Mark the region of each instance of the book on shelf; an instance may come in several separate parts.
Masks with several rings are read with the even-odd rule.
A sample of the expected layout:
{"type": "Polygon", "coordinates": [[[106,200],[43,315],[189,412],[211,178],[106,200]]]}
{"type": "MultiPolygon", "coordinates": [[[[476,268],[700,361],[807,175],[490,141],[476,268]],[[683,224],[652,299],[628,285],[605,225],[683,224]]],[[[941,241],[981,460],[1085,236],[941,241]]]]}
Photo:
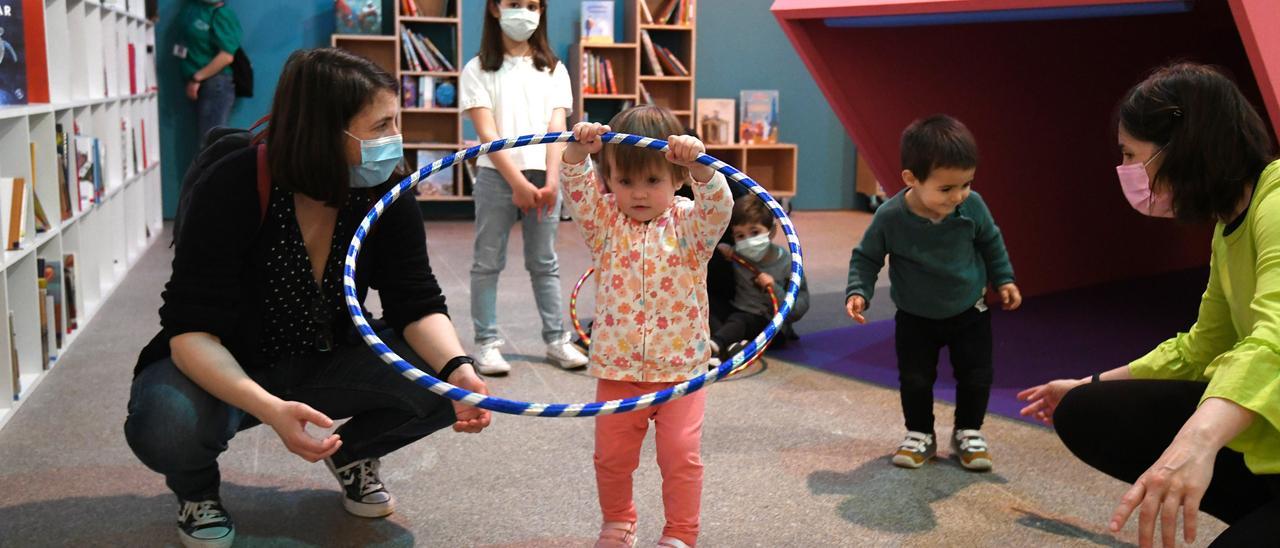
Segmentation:
{"type": "Polygon", "coordinates": [[[67,136],[61,124],[55,124],[55,142],[60,216],[61,220],[70,219],[73,215],[71,187],[67,183],[75,180],[73,174],[71,179],[67,178],[72,174],[69,167],[69,156],[67,136]]]}
{"type": "Polygon", "coordinates": [[[56,348],[61,349],[63,345],[64,334],[63,307],[63,295],[62,282],[63,276],[62,261],[58,259],[49,259],[45,258],[43,276],[46,281],[49,295],[52,300],[54,343],[56,348]]]}
{"type": "Polygon", "coordinates": [[[637,83],[637,88],[640,99],[642,104],[655,104],[651,95],[648,90],[643,83],[637,83]]]}
{"type": "Polygon", "coordinates": [[[404,16],[409,16],[414,17],[419,16],[419,14],[416,3],[412,0],[400,0],[400,13],[404,16]]]}
{"type": "Polygon", "coordinates": [[[382,27],[382,0],[335,0],[335,33],[342,34],[380,34],[382,27]]]}
{"type": "MultiPolygon", "coordinates": [[[[451,72],[455,70],[454,64],[444,55],[434,42],[421,33],[414,33],[427,47],[435,57],[438,64],[446,71],[451,72]]],[[[450,27],[450,33],[454,33],[454,29],[450,27]]]]}
{"type": "MultiPolygon", "coordinates": [[[[37,234],[45,232],[52,228],[50,221],[41,204],[38,193],[33,192],[32,196],[34,208],[35,222],[35,228],[37,234]]],[[[31,172],[31,181],[38,181],[36,157],[36,142],[29,143],[31,172]]]]}
{"type": "Polygon", "coordinates": [[[28,103],[28,56],[25,37],[26,33],[24,21],[24,4],[27,0],[0,0],[0,64],[0,105],[16,105],[28,103]]]}
{"type": "Polygon", "coordinates": [[[74,139],[74,149],[80,210],[83,211],[89,208],[91,204],[98,202],[102,196],[103,187],[101,170],[102,154],[100,143],[97,138],[80,135],[76,135],[74,139]]]}
{"type": "Polygon", "coordinates": [[[696,102],[696,127],[700,136],[706,144],[733,144],[735,139],[735,101],[731,99],[707,98],[699,98],[696,102]]]}
{"type": "Polygon", "coordinates": [[[690,74],[676,55],[669,49],[663,46],[658,45],[656,48],[660,63],[662,63],[665,71],[670,73],[673,76],[687,76],[690,74]]]}
{"type": "Polygon", "coordinates": [[[423,107],[431,107],[436,105],[436,96],[435,92],[436,84],[434,77],[424,75],[418,77],[418,104],[423,107]]]}
{"type": "Polygon", "coordinates": [[[30,186],[25,178],[0,178],[0,227],[4,232],[6,250],[18,250],[24,237],[26,212],[30,206],[30,186]]]}
{"type": "Polygon", "coordinates": [[[44,0],[22,0],[22,11],[19,15],[22,22],[24,45],[24,59],[26,67],[26,88],[27,102],[36,103],[50,103],[50,88],[48,70],[48,57],[44,15],[44,0]]]}
{"type": "Polygon", "coordinates": [[[654,22],[653,14],[648,4],[648,0],[639,0],[639,4],[641,12],[642,23],[647,24],[653,24],[654,22]]]}
{"type": "Polygon", "coordinates": [[[409,75],[406,75],[401,77],[402,108],[413,108],[419,106],[418,100],[417,78],[409,75]]]}
{"type": "Polygon", "coordinates": [[[404,61],[404,69],[412,71],[422,71],[423,67],[419,64],[417,56],[414,51],[413,43],[409,36],[407,29],[401,28],[401,44],[404,61]]]}
{"type": "Polygon", "coordinates": [[[743,90],[740,97],[739,114],[739,141],[744,144],[751,144],[774,143],[778,142],[778,103],[779,97],[778,90],[743,90]]]}
{"type": "Polygon", "coordinates": [[[9,309],[7,318],[8,322],[10,357],[11,376],[13,391],[12,397],[14,401],[18,400],[21,393],[19,357],[17,346],[14,311],[9,309]]]}
{"type": "MultiPolygon", "coordinates": [[[[421,197],[440,196],[450,196],[454,194],[454,169],[450,167],[441,170],[428,176],[418,183],[417,195],[421,197]]],[[[448,156],[452,152],[443,150],[429,150],[421,149],[416,151],[416,160],[419,171],[432,163],[448,156]]]]}
{"type": "Polygon", "coordinates": [[[402,15],[417,17],[450,17],[452,0],[401,0],[401,11],[402,15]]]}
{"type": "Polygon", "coordinates": [[[150,166],[148,158],[147,141],[145,127],[145,119],[139,121],[140,144],[142,165],[144,168],[150,166]]]}
{"type": "MultiPolygon", "coordinates": [[[[46,303],[48,294],[47,285],[47,281],[43,276],[38,276],[37,281],[37,303],[39,324],[41,359],[42,369],[48,369],[50,361],[51,355],[49,351],[50,333],[48,327],[48,322],[51,315],[46,307],[46,303]]],[[[44,259],[41,257],[37,259],[37,273],[43,272],[44,267],[44,259]]]]}
{"type": "Polygon", "coordinates": [[[66,320],[65,329],[67,334],[71,334],[78,326],[77,299],[76,270],[75,253],[67,253],[63,255],[62,267],[66,309],[66,320]]]}
{"type": "Polygon", "coordinates": [[[648,62],[649,74],[656,76],[664,76],[664,72],[658,58],[654,44],[648,31],[646,30],[640,30],[641,42],[641,46],[645,53],[645,58],[648,62]]]}
{"type": "Polygon", "coordinates": [[[130,120],[126,117],[121,117],[119,126],[121,134],[121,145],[120,168],[122,175],[122,181],[130,176],[130,159],[133,153],[133,142],[131,136],[132,130],[130,120]]]}
{"type": "Polygon", "coordinates": [[[614,0],[586,0],[581,3],[581,39],[584,43],[595,44],[611,44],[615,42],[615,35],[614,0]]]}

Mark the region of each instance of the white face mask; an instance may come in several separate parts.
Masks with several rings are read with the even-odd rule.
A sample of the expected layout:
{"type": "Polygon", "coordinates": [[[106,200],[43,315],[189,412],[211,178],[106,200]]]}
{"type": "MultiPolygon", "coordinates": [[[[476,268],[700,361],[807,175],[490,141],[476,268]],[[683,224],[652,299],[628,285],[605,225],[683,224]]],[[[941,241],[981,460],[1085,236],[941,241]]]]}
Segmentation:
{"type": "Polygon", "coordinates": [[[770,235],[766,233],[741,240],[735,243],[734,248],[734,252],[753,262],[760,261],[765,255],[769,248],[771,241],[770,235]]]}
{"type": "Polygon", "coordinates": [[[507,8],[501,10],[500,25],[505,35],[512,40],[519,42],[524,42],[530,38],[539,25],[540,17],[540,12],[530,10],[523,8],[507,8]]]}

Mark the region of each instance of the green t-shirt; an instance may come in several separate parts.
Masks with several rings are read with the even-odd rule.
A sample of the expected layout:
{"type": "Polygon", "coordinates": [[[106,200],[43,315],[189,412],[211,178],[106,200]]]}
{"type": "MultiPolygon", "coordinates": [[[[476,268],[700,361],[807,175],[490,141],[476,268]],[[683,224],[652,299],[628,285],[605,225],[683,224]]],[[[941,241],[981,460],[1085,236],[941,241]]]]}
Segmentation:
{"type": "Polygon", "coordinates": [[[1244,220],[1233,232],[1224,235],[1225,224],[1218,223],[1213,233],[1209,279],[1195,324],[1185,333],[1178,334],[1128,366],[1133,377],[1147,379],[1175,379],[1208,382],[1208,387],[1202,399],[1213,397],[1229,400],[1258,414],[1250,426],[1229,443],[1228,447],[1243,454],[1246,465],[1255,474],[1280,474],[1280,191],[1280,160],[1269,165],[1260,176],[1244,220]]]}
{"type": "MultiPolygon", "coordinates": [[[[182,43],[187,49],[186,58],[182,60],[181,67],[184,78],[190,80],[196,72],[208,65],[217,54],[224,51],[232,55],[241,48],[242,32],[239,22],[233,11],[217,4],[208,4],[201,0],[191,0],[185,9],[181,18],[183,37],[182,43]]],[[[223,69],[222,73],[231,74],[229,66],[223,69]]]]}

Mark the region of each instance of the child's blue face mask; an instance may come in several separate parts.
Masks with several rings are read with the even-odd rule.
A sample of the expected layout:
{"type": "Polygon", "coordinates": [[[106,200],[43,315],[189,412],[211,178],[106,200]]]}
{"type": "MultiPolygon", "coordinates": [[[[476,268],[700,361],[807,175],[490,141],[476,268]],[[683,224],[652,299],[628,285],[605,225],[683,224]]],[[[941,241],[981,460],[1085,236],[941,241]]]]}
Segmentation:
{"type": "Polygon", "coordinates": [[[403,157],[403,146],[402,135],[398,134],[370,140],[361,140],[347,131],[346,134],[360,142],[361,152],[361,165],[350,167],[350,187],[355,188],[372,188],[385,182],[391,175],[403,157]]]}

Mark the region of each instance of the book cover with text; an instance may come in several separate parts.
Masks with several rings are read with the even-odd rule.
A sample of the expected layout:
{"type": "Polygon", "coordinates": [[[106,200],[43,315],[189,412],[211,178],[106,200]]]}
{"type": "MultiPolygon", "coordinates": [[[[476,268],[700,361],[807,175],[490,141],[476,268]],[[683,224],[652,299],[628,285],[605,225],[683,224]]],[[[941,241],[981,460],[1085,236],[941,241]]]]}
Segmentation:
{"type": "Polygon", "coordinates": [[[697,111],[697,130],[699,135],[706,144],[733,144],[735,140],[735,101],[731,99],[707,99],[699,98],[696,103],[697,111]]]}
{"type": "Polygon", "coordinates": [[[581,2],[581,38],[584,43],[610,44],[615,42],[615,33],[614,0],[608,0],[598,1],[589,0],[581,2]]]}
{"type": "Polygon", "coordinates": [[[22,12],[23,0],[0,0],[0,105],[28,104],[27,87],[27,75],[25,43],[25,33],[22,12]]]}
{"type": "Polygon", "coordinates": [[[739,138],[741,143],[750,144],[778,143],[778,90],[741,90],[739,138]]]}

